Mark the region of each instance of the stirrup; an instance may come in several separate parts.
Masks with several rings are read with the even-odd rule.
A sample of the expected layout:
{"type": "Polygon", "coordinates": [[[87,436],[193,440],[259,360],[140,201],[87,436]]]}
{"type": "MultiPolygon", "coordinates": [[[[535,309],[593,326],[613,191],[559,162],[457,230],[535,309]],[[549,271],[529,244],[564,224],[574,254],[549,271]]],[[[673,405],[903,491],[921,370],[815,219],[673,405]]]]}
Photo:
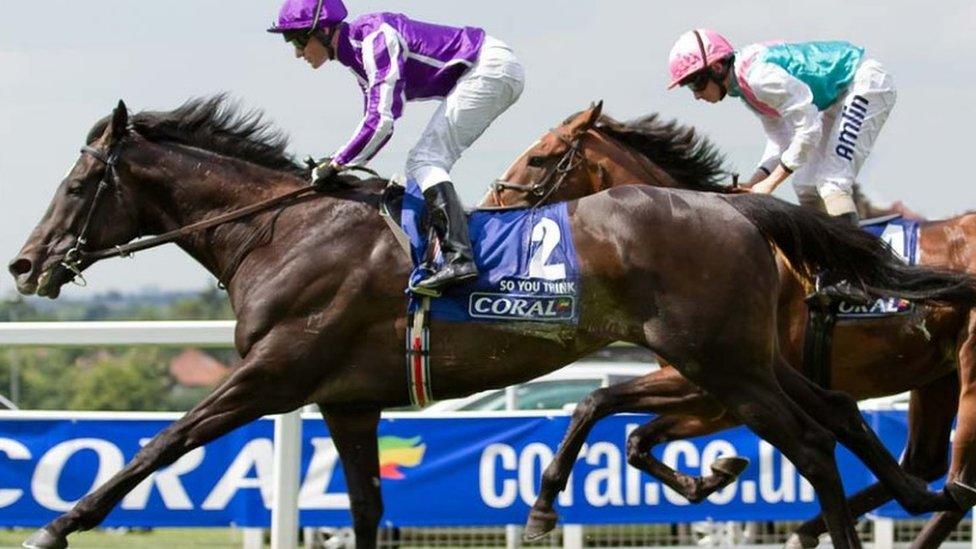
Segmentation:
{"type": "MultiPolygon", "coordinates": [[[[443,281],[435,288],[428,288],[411,285],[410,290],[420,295],[432,297],[438,297],[442,294],[442,289],[451,287],[472,279],[477,278],[478,274],[477,266],[474,266],[473,270],[463,273],[454,272],[452,277],[443,281]]],[[[439,271],[434,272],[429,276],[417,282],[419,283],[428,281],[440,275],[445,273],[446,270],[455,268],[451,266],[445,266],[439,271]]]]}
{"type": "Polygon", "coordinates": [[[436,289],[418,287],[411,283],[408,287],[408,291],[416,295],[423,297],[437,298],[442,296],[440,291],[436,289]]]}

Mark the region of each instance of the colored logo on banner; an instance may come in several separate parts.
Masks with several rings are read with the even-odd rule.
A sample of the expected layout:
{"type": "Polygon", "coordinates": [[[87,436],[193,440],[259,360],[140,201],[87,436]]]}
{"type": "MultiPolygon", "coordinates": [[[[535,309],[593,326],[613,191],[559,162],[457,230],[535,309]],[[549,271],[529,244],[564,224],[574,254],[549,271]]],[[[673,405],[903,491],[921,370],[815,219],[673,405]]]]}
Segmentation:
{"type": "Polygon", "coordinates": [[[411,468],[421,464],[426,450],[426,445],[421,443],[422,438],[418,436],[410,438],[404,438],[393,436],[383,436],[378,439],[379,449],[380,477],[384,479],[400,480],[406,476],[400,467],[411,468]]]}

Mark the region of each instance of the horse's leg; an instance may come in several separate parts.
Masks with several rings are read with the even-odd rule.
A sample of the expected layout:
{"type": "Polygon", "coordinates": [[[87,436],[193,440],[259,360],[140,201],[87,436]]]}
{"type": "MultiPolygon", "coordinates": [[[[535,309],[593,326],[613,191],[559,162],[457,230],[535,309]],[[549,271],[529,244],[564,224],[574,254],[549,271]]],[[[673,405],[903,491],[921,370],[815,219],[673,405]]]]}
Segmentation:
{"type": "Polygon", "coordinates": [[[627,448],[628,463],[654,477],[693,503],[698,503],[714,492],[727,486],[737,478],[748,464],[748,459],[737,457],[720,458],[711,464],[712,475],[704,476],[693,476],[675,470],[659,460],[650,453],[651,447],[674,440],[690,438],[716,432],[739,424],[727,414],[713,419],[690,416],[662,416],[648,422],[634,430],[628,437],[627,448]]]}
{"type": "Polygon", "coordinates": [[[377,547],[377,530],[383,511],[383,506],[380,488],[377,428],[380,416],[380,408],[362,408],[346,409],[320,404],[332,438],[338,450],[343,466],[349,494],[357,549],[371,549],[377,547]]]}
{"type": "Polygon", "coordinates": [[[776,447],[814,487],[835,548],[861,547],[847,503],[834,454],[835,440],[833,435],[804,412],[803,408],[789,398],[771,376],[751,375],[747,367],[726,369],[725,374],[709,381],[725,388],[723,401],[728,409],[758,435],[776,447]]]}
{"type": "Polygon", "coordinates": [[[66,536],[74,531],[90,529],[98,525],[123,497],[152,472],[175,461],[184,454],[238,427],[267,414],[287,412],[301,405],[307,392],[306,384],[296,384],[295,380],[282,375],[282,364],[266,354],[254,349],[244,360],[240,367],[212,393],[185,415],[152,438],[123,469],[96,490],[83,498],[70,510],[37,531],[25,542],[24,546],[37,549],[60,549],[67,546],[66,536]]]}
{"type": "MultiPolygon", "coordinates": [[[[605,416],[620,412],[646,412],[660,414],[697,414],[714,417],[724,411],[720,404],[682,376],[674,368],[666,367],[649,374],[608,387],[595,390],[576,406],[565,436],[553,460],[543,473],[539,494],[530,512],[523,536],[530,540],[543,536],[555,527],[559,517],[552,507],[558,493],[563,490],[586,437],[595,423],[605,416]]],[[[732,470],[744,468],[744,464],[735,464],[736,458],[724,458],[728,463],[716,463],[717,467],[732,470]]]]}
{"type": "Polygon", "coordinates": [[[960,391],[957,424],[953,441],[952,464],[946,485],[953,491],[964,510],[952,510],[935,515],[927,524],[913,544],[913,547],[938,547],[951,532],[973,504],[973,500],[976,495],[976,428],[976,311],[971,311],[966,328],[960,338],[958,349],[958,359],[960,386],[960,391]]]}
{"type": "MultiPolygon", "coordinates": [[[[908,439],[901,466],[910,473],[930,482],[938,479],[945,475],[949,467],[947,451],[959,392],[958,377],[953,373],[910,392],[908,439]]],[[[877,482],[853,494],[848,500],[853,516],[859,516],[891,500],[893,495],[882,483],[877,482]]],[[[817,546],[819,536],[827,531],[822,517],[818,515],[802,524],[791,536],[786,545],[791,548],[809,548],[817,546]]]]}
{"type": "Polygon", "coordinates": [[[925,481],[906,472],[882,444],[861,414],[855,401],[847,393],[825,390],[810,381],[783,360],[778,360],[775,368],[776,376],[784,390],[808,413],[837,436],[838,440],[859,457],[881,482],[891,490],[895,499],[909,512],[915,514],[934,511],[957,509],[958,505],[948,491],[930,492],[925,481]]]}

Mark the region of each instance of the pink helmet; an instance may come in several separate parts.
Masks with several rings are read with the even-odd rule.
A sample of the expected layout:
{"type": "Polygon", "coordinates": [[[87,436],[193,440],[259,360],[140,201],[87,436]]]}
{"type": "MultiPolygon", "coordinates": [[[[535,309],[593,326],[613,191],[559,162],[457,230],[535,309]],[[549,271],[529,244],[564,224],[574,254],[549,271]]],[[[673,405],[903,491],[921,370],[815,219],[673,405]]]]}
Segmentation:
{"type": "Polygon", "coordinates": [[[676,41],[669,54],[669,69],[671,80],[668,89],[674,88],[691,75],[706,68],[713,63],[731,56],[734,52],[734,48],[728,40],[717,32],[707,29],[696,29],[685,33],[676,41]]]}

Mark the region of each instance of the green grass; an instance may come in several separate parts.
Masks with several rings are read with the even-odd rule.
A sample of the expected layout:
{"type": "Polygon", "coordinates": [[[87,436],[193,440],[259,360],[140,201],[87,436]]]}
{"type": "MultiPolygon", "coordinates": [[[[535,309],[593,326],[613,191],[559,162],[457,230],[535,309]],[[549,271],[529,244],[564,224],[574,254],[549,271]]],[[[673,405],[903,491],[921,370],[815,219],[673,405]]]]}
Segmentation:
{"type": "MultiPolygon", "coordinates": [[[[239,529],[225,528],[159,528],[148,531],[123,532],[97,529],[91,531],[76,533],[68,537],[71,549],[93,548],[103,549],[122,548],[132,549],[169,548],[227,548],[239,549],[243,542],[243,531],[239,529]]],[[[24,540],[32,533],[34,529],[2,529],[0,533],[0,549],[19,548],[24,540]]]]}

